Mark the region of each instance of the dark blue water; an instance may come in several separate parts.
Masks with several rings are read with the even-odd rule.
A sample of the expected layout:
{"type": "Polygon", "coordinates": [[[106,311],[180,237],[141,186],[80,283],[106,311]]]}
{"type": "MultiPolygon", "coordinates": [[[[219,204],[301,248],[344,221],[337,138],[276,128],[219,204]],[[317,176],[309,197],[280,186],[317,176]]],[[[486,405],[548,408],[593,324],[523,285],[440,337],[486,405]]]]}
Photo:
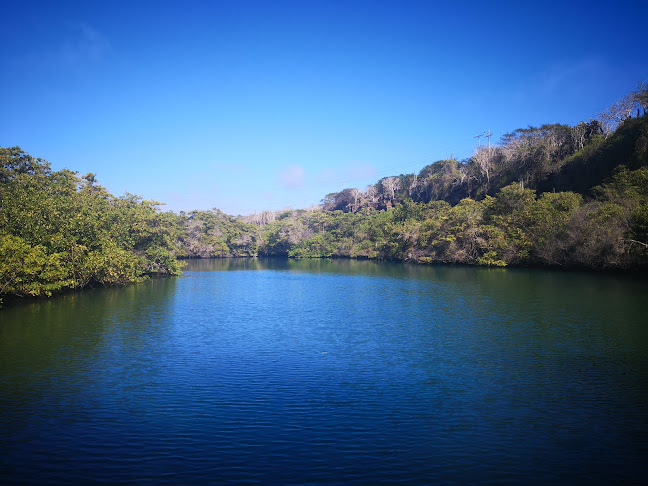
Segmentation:
{"type": "Polygon", "coordinates": [[[124,288],[89,291],[0,309],[0,482],[34,484],[106,483],[171,484],[296,484],[603,483],[648,479],[648,282],[627,277],[543,271],[414,266],[342,261],[224,260],[191,262],[183,276],[124,288]]]}

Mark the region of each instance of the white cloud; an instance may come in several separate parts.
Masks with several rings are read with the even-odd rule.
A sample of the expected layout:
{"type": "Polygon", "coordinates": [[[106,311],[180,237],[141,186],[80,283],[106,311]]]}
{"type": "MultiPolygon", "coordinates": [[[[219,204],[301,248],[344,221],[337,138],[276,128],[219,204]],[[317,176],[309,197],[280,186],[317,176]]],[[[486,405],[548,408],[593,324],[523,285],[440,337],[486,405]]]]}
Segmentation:
{"type": "Polygon", "coordinates": [[[304,185],[306,175],[304,170],[301,166],[293,164],[286,167],[277,172],[278,179],[281,184],[284,188],[291,189],[301,189],[304,185]]]}
{"type": "Polygon", "coordinates": [[[318,176],[319,181],[325,183],[330,183],[342,187],[362,186],[377,179],[378,175],[378,170],[372,163],[353,161],[344,166],[330,167],[322,170],[318,176]]]}
{"type": "Polygon", "coordinates": [[[377,168],[373,165],[369,163],[363,162],[352,162],[347,168],[350,179],[365,179],[369,177],[373,178],[378,176],[378,172],[377,168]]]}

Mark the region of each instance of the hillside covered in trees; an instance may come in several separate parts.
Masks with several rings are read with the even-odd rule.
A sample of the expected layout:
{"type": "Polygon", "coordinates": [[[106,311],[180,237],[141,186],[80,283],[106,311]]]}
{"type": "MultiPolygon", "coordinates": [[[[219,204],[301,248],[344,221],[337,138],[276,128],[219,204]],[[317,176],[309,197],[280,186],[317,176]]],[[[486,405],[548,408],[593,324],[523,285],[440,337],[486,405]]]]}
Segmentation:
{"type": "Polygon", "coordinates": [[[434,162],[415,174],[403,174],[384,178],[365,189],[350,188],[325,196],[320,206],[304,210],[268,211],[247,216],[229,216],[218,210],[174,213],[160,211],[157,203],[128,194],[116,198],[97,183],[94,174],[79,175],[68,170],[52,171],[49,164],[28,154],[17,147],[0,148],[0,296],[46,296],[61,290],[126,284],[157,275],[176,275],[181,271],[181,259],[264,255],[303,258],[349,257],[386,259],[424,263],[459,263],[485,265],[531,265],[632,270],[648,268],[648,87],[645,83],[593,120],[573,126],[556,124],[519,129],[503,136],[499,145],[480,147],[471,158],[461,161],[451,159],[434,162]]]}
{"type": "Polygon", "coordinates": [[[294,257],[337,257],[372,258],[431,263],[460,263],[490,265],[531,265],[576,267],[596,269],[636,269],[645,267],[647,261],[648,189],[648,86],[644,84],[594,119],[574,126],[556,124],[519,129],[505,135],[497,146],[479,148],[471,158],[461,161],[451,159],[434,162],[415,174],[386,177],[365,189],[349,188],[325,196],[318,208],[257,213],[250,216],[233,218],[217,210],[186,213],[184,247],[189,257],[265,255],[280,255],[294,257]]]}

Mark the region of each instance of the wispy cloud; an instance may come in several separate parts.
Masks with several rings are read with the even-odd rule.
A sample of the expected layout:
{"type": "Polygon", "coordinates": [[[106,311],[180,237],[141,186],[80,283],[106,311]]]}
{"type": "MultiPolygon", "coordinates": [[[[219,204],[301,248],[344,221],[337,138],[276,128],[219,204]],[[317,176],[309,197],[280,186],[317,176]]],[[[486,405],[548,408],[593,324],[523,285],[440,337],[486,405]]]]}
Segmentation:
{"type": "Polygon", "coordinates": [[[317,175],[320,182],[328,183],[332,183],[339,187],[344,186],[346,187],[366,184],[368,179],[372,180],[378,177],[378,170],[372,163],[355,161],[341,167],[330,167],[323,170],[317,175]]]}
{"type": "Polygon", "coordinates": [[[566,85],[573,86],[575,80],[590,80],[595,77],[601,71],[605,69],[605,62],[599,57],[588,57],[572,63],[558,63],[550,66],[540,78],[540,89],[545,93],[553,93],[564,88],[566,85]]]}
{"type": "Polygon", "coordinates": [[[65,31],[59,35],[65,39],[57,44],[42,47],[39,51],[33,53],[27,58],[27,62],[35,63],[47,69],[82,70],[87,67],[98,64],[105,60],[112,52],[111,44],[106,36],[85,22],[65,26],[65,31]]]}
{"type": "Polygon", "coordinates": [[[510,97],[513,106],[524,107],[532,113],[548,109],[549,105],[545,103],[539,103],[539,100],[560,100],[561,106],[554,105],[552,108],[553,112],[558,112],[567,104],[573,108],[577,106],[581,109],[596,103],[599,96],[607,90],[608,83],[616,78],[614,66],[603,56],[589,56],[567,61],[557,61],[540,68],[531,76],[522,81],[518,81],[516,88],[511,90],[510,97]]]}
{"type": "Polygon", "coordinates": [[[113,54],[113,49],[107,37],[87,23],[83,22],[58,24],[54,26],[51,36],[54,40],[48,43],[36,41],[30,50],[23,53],[20,61],[26,69],[35,70],[58,71],[79,73],[90,67],[100,65],[113,54]]]}
{"type": "Polygon", "coordinates": [[[304,185],[306,174],[304,170],[301,166],[297,165],[290,165],[278,171],[277,175],[280,183],[284,188],[291,189],[301,189],[304,185]]]}
{"type": "Polygon", "coordinates": [[[101,33],[86,23],[79,23],[72,28],[74,35],[64,42],[60,48],[58,54],[61,61],[70,65],[78,65],[90,62],[97,62],[103,59],[111,50],[111,46],[107,38],[101,33]]]}
{"type": "Polygon", "coordinates": [[[346,168],[351,179],[364,179],[370,177],[375,177],[378,175],[378,171],[376,167],[370,163],[362,162],[353,162],[346,168]]]}

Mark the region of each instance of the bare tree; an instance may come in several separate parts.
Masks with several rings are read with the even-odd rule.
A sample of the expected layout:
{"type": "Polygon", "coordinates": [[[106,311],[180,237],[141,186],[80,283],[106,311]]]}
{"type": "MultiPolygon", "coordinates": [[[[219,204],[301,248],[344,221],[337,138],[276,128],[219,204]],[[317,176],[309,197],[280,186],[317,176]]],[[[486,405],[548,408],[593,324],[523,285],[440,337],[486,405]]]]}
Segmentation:
{"type": "MultiPolygon", "coordinates": [[[[526,181],[537,180],[553,168],[556,163],[570,153],[574,146],[578,146],[579,141],[584,144],[590,131],[589,125],[574,127],[557,124],[546,124],[538,128],[532,126],[525,129],[519,129],[505,135],[502,139],[502,145],[494,150],[490,158],[490,166],[502,156],[504,163],[526,181]]],[[[486,159],[483,155],[481,160],[486,159]]]]}
{"type": "Polygon", "coordinates": [[[600,123],[605,137],[607,137],[626,119],[630,118],[635,111],[639,112],[639,109],[643,109],[645,115],[648,108],[648,82],[639,83],[637,90],[629,93],[620,100],[614,103],[606,110],[598,114],[597,119],[600,123]]]}
{"type": "Polygon", "coordinates": [[[272,222],[276,219],[276,212],[270,211],[264,211],[260,214],[262,214],[262,223],[264,224],[268,224],[272,222]]]}
{"type": "Polygon", "coordinates": [[[606,110],[598,114],[597,118],[601,124],[603,132],[606,138],[615,131],[618,126],[626,119],[631,117],[634,109],[634,104],[627,96],[612,105],[606,110]]]}
{"type": "Polygon", "coordinates": [[[486,177],[487,184],[490,184],[490,179],[492,170],[493,160],[492,154],[492,150],[485,147],[481,147],[476,149],[475,153],[472,158],[476,164],[481,174],[486,177]]]}
{"type": "Polygon", "coordinates": [[[253,214],[240,218],[245,222],[254,224],[258,226],[262,226],[270,223],[276,219],[276,213],[271,211],[263,211],[259,213],[255,211],[253,214]]]}
{"type": "Polygon", "coordinates": [[[378,201],[378,191],[375,185],[368,185],[364,194],[366,199],[369,206],[374,207],[375,207],[378,201]]]}
{"type": "Polygon", "coordinates": [[[244,218],[244,221],[250,223],[256,224],[257,226],[261,226],[262,224],[262,213],[258,213],[255,211],[254,213],[244,218]]]}
{"type": "Polygon", "coordinates": [[[419,184],[419,182],[418,175],[414,174],[410,182],[408,189],[408,193],[411,198],[414,198],[414,196],[418,188],[419,184]]]}
{"type": "Polygon", "coordinates": [[[395,192],[400,188],[400,179],[396,177],[387,177],[382,180],[382,185],[390,199],[390,200],[394,200],[395,196],[395,192]]]}
{"type": "Polygon", "coordinates": [[[580,122],[579,124],[571,128],[571,136],[575,147],[577,151],[583,149],[585,142],[588,129],[587,125],[583,122],[580,122]]]}
{"type": "Polygon", "coordinates": [[[351,208],[352,212],[358,211],[357,210],[359,205],[359,201],[361,193],[361,191],[357,188],[354,188],[350,189],[350,194],[353,199],[353,204],[351,208]]]}
{"type": "Polygon", "coordinates": [[[460,184],[463,184],[468,174],[467,173],[466,167],[462,164],[459,164],[459,178],[460,184]]]}
{"type": "Polygon", "coordinates": [[[643,115],[648,114],[648,80],[638,84],[637,90],[631,93],[631,97],[637,107],[643,109],[643,115]]]}

